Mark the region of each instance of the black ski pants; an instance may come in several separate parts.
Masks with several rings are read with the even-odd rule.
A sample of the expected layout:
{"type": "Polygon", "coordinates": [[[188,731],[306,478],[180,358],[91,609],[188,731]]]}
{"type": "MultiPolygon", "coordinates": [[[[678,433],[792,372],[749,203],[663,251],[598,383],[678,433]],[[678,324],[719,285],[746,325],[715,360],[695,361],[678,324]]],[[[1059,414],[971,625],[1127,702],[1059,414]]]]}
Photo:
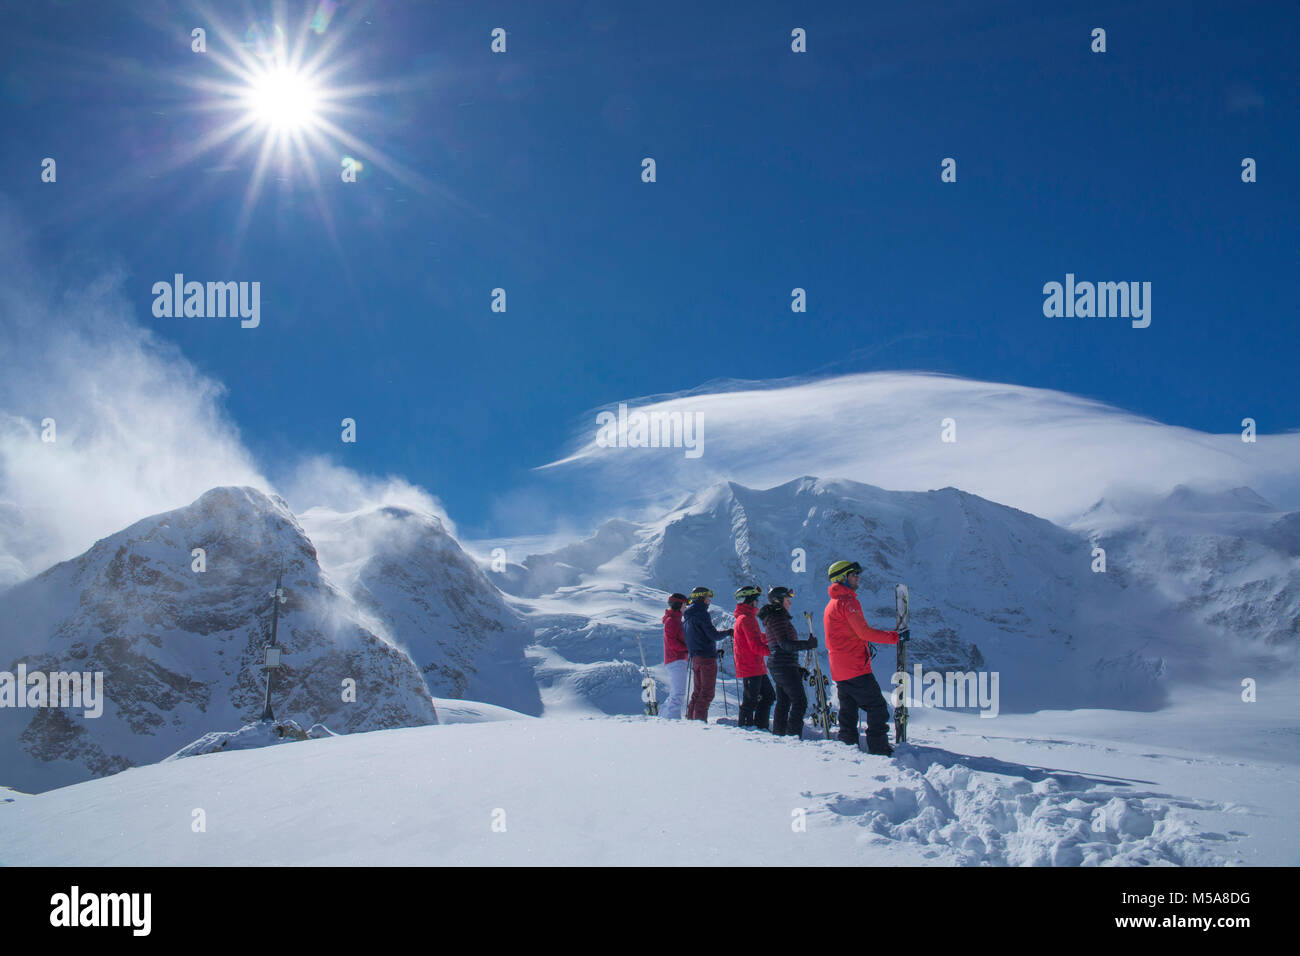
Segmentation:
{"type": "Polygon", "coordinates": [[[844,681],[836,681],[839,703],[839,740],[856,746],[859,741],[858,721],[859,709],[866,711],[868,728],[867,733],[868,749],[874,750],[888,745],[889,715],[881,690],[873,674],[866,673],[844,681]]]}
{"type": "Polygon", "coordinates": [[[801,736],[804,718],[808,703],[800,669],[796,666],[792,667],[773,666],[769,668],[772,680],[775,685],[775,704],[772,723],[772,733],[776,735],[788,735],[801,736]]]}
{"type": "Polygon", "coordinates": [[[769,728],[769,717],[772,704],[775,698],[775,693],[771,682],[765,674],[743,678],[743,696],[739,708],[739,727],[756,727],[766,732],[769,728]]]}

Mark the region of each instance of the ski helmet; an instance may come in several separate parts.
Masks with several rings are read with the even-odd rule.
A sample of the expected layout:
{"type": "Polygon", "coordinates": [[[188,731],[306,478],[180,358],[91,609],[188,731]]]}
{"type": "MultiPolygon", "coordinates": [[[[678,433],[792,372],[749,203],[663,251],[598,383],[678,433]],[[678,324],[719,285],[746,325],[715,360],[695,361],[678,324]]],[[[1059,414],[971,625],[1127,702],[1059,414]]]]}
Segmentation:
{"type": "Polygon", "coordinates": [[[680,610],[682,604],[686,603],[688,599],[686,596],[677,592],[675,592],[669,596],[668,601],[669,607],[674,610],[680,610]]]}
{"type": "Polygon", "coordinates": [[[794,590],[790,588],[782,586],[777,586],[770,589],[768,593],[769,602],[773,604],[781,604],[787,596],[792,598],[795,594],[794,590]]]}
{"type": "Polygon", "coordinates": [[[713,598],[714,592],[710,589],[704,586],[700,586],[693,589],[690,596],[692,602],[706,598],[713,598]]]}
{"type": "Polygon", "coordinates": [[[739,602],[748,603],[762,594],[761,589],[754,585],[748,585],[738,588],[734,593],[735,599],[739,602]]]}
{"type": "Polygon", "coordinates": [[[844,579],[850,574],[860,574],[861,570],[860,564],[856,562],[846,561],[841,560],[834,563],[828,568],[828,576],[831,582],[836,583],[843,583],[844,579]]]}

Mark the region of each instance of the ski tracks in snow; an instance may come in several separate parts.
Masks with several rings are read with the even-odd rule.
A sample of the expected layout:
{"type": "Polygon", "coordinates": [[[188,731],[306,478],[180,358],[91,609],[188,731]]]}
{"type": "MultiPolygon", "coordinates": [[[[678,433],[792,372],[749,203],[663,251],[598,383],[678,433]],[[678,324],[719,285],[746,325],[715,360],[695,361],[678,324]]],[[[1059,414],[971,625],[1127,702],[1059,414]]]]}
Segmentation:
{"type": "Polygon", "coordinates": [[[862,841],[873,844],[908,843],[928,847],[924,855],[938,864],[1008,866],[1184,865],[1201,866],[1231,865],[1224,849],[1246,834],[1234,830],[1226,834],[1203,830],[1193,817],[1194,812],[1247,813],[1236,804],[1182,798],[1136,787],[1150,782],[1045,768],[988,757],[975,757],[933,747],[908,744],[899,749],[892,761],[882,761],[879,769],[891,771],[873,778],[884,785],[868,794],[835,793],[807,794],[823,801],[821,810],[839,824],[860,827],[862,841]]]}

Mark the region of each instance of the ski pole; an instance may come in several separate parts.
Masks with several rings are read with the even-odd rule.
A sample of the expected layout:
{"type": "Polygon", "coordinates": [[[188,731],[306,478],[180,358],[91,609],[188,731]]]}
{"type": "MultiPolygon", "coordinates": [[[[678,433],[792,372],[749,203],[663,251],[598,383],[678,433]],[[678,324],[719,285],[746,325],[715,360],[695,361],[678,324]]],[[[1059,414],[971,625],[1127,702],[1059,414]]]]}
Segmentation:
{"type": "MultiPolygon", "coordinates": [[[[718,670],[721,680],[724,702],[724,713],[729,719],[729,706],[726,687],[725,672],[723,671],[721,662],[723,657],[719,655],[718,662],[718,670]]],[[[722,652],[725,654],[725,647],[722,652]]]]}
{"type": "Polygon", "coordinates": [[[688,720],[693,712],[691,706],[691,696],[693,680],[693,660],[688,652],[687,661],[688,668],[687,675],[685,698],[686,715],[688,720]]]}

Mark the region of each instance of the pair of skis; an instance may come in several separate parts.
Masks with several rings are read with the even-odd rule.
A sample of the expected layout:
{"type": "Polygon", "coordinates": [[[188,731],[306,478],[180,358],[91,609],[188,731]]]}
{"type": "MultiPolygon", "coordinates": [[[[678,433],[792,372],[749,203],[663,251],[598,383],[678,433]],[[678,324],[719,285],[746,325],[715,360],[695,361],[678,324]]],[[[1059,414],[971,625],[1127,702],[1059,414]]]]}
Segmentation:
{"type": "MultiPolygon", "coordinates": [[[[808,682],[815,688],[816,698],[813,724],[822,726],[827,740],[831,735],[831,725],[836,716],[828,703],[827,681],[820,668],[818,653],[815,648],[808,651],[814,666],[808,682]]],[[[906,676],[907,672],[906,656],[908,643],[900,642],[897,646],[897,671],[904,677],[903,692],[894,714],[895,743],[906,743],[908,720],[906,676]]],[[[899,583],[895,587],[896,610],[896,631],[906,630],[909,625],[909,594],[908,585],[899,583]]],[[[814,637],[811,613],[804,611],[808,624],[810,637],[814,637]]]]}
{"type": "MultiPolygon", "coordinates": [[[[899,642],[896,647],[896,669],[903,679],[899,703],[895,708],[894,718],[895,738],[896,745],[907,741],[908,714],[907,705],[908,694],[907,677],[907,642],[899,642]]],[[[900,632],[908,628],[909,597],[908,585],[899,583],[895,587],[896,609],[896,631],[900,632]]]]}
{"type": "MultiPolygon", "coordinates": [[[[828,681],[820,668],[819,655],[816,648],[810,648],[805,657],[805,670],[810,656],[813,666],[808,678],[809,684],[814,688],[815,700],[813,717],[815,726],[819,726],[823,729],[826,739],[830,739],[833,724],[838,716],[830,706],[828,696],[828,681]]],[[[812,614],[805,610],[804,615],[808,624],[810,637],[814,637],[812,614]]]]}
{"type": "Polygon", "coordinates": [[[657,685],[646,664],[642,642],[640,636],[637,637],[642,664],[641,670],[643,677],[641,685],[642,689],[641,698],[645,706],[645,715],[650,716],[658,716],[659,708],[657,697],[657,685]]]}

